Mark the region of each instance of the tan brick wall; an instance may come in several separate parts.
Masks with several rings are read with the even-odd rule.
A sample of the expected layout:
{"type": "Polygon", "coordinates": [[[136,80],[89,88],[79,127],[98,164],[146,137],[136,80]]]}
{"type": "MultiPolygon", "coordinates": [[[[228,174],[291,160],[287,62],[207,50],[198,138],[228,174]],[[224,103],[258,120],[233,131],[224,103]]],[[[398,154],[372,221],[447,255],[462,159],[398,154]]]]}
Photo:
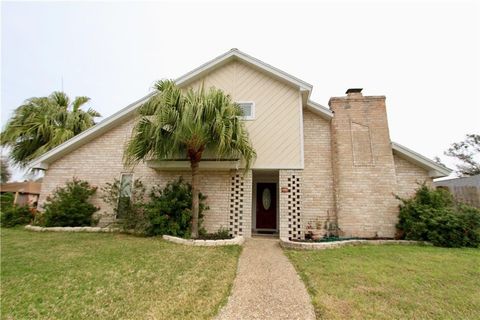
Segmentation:
{"type": "MultiPolygon", "coordinates": [[[[390,237],[394,235],[398,212],[394,193],[403,196],[411,194],[417,186],[416,181],[430,180],[426,171],[392,154],[383,97],[369,97],[357,96],[348,98],[333,98],[330,104],[336,115],[331,123],[308,111],[303,112],[305,170],[279,170],[279,188],[288,187],[288,193],[279,193],[279,229],[281,237],[303,237],[306,225],[318,221],[322,224],[328,216],[333,217],[337,211],[339,226],[345,235],[366,237],[379,236],[390,237]],[[291,187],[293,176],[299,179],[293,200],[293,191],[291,187]],[[354,143],[362,144],[361,148],[354,148],[354,143]],[[366,154],[361,153],[369,147],[366,154]]],[[[130,134],[133,120],[112,129],[50,165],[43,180],[39,205],[40,209],[47,196],[74,176],[88,181],[99,188],[128,171],[122,164],[124,146],[130,134]]],[[[243,176],[243,172],[229,171],[216,172],[206,171],[201,173],[201,191],[208,197],[207,203],[211,210],[205,211],[204,226],[211,233],[222,227],[230,228],[230,214],[232,179],[239,173],[244,184],[242,219],[242,232],[238,224],[238,233],[248,237],[251,233],[252,215],[252,171],[243,176]]],[[[141,162],[133,171],[135,179],[141,179],[147,188],[157,184],[162,186],[181,175],[190,182],[190,172],[155,171],[141,162]]],[[[100,208],[101,224],[107,224],[113,220],[113,212],[99,197],[99,191],[92,202],[100,208]]]]}
{"type": "Polygon", "coordinates": [[[335,115],[332,121],[332,133],[334,157],[334,171],[335,177],[334,186],[336,194],[336,207],[339,226],[343,235],[365,237],[394,237],[398,213],[397,202],[393,195],[396,189],[396,178],[388,126],[385,103],[385,97],[365,97],[360,94],[352,94],[346,97],[338,98],[332,98],[329,103],[335,115]],[[354,143],[361,143],[363,148],[354,148],[354,143]],[[351,129],[354,122],[353,128],[363,128],[360,132],[351,129]],[[365,141],[365,137],[369,137],[369,141],[365,141]]]}
{"type": "Polygon", "coordinates": [[[302,174],[303,178],[302,199],[302,219],[304,228],[309,224],[315,228],[317,224],[322,225],[322,232],[324,226],[327,221],[334,222],[336,221],[334,206],[333,183],[333,174],[332,163],[330,122],[316,115],[309,111],[304,110],[303,120],[304,124],[304,151],[305,167],[302,174]]]}
{"type": "Polygon", "coordinates": [[[419,185],[425,182],[431,187],[433,182],[429,175],[428,176],[428,171],[424,169],[419,167],[412,163],[402,158],[397,155],[394,155],[394,160],[396,172],[397,192],[395,193],[401,197],[406,198],[412,196],[419,185]]]}
{"type": "MultiPolygon", "coordinates": [[[[44,176],[39,203],[41,209],[47,196],[53,192],[56,187],[64,185],[67,180],[71,180],[74,176],[83,180],[87,180],[90,184],[100,187],[96,194],[91,202],[102,209],[98,212],[101,218],[100,224],[104,225],[113,221],[113,210],[106,205],[100,198],[100,189],[108,182],[112,182],[115,178],[120,179],[121,172],[129,172],[122,164],[123,149],[125,142],[131,131],[132,120],[112,129],[103,135],[91,141],[50,165],[44,176]]],[[[215,232],[221,227],[228,227],[228,214],[230,191],[230,172],[201,172],[201,182],[200,191],[207,196],[206,204],[211,208],[205,212],[204,227],[210,232],[215,232]]],[[[162,172],[149,168],[141,162],[133,169],[134,179],[140,179],[149,190],[154,185],[165,186],[167,182],[174,180],[181,175],[189,182],[191,178],[189,171],[177,172],[162,172]]]]}

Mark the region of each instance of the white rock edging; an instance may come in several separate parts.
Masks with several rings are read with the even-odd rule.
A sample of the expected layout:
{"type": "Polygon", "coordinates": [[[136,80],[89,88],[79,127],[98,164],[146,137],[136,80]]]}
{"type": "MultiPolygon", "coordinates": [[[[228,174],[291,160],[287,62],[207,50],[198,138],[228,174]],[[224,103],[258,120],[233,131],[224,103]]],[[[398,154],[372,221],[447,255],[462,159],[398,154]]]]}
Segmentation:
{"type": "Polygon", "coordinates": [[[403,240],[364,240],[360,239],[356,240],[348,240],[328,242],[301,242],[291,241],[287,239],[283,238],[280,241],[280,245],[284,248],[290,249],[305,250],[317,250],[330,249],[337,248],[345,246],[352,246],[368,244],[373,245],[393,244],[412,245],[431,245],[430,243],[421,241],[403,240]]]}
{"type": "Polygon", "coordinates": [[[203,240],[185,239],[168,235],[163,235],[163,239],[174,243],[193,246],[217,246],[238,245],[242,245],[245,240],[243,236],[238,236],[232,239],[216,240],[203,240]]]}
{"type": "Polygon", "coordinates": [[[29,225],[26,225],[25,228],[27,230],[39,232],[45,232],[49,231],[58,232],[83,232],[98,233],[105,232],[105,233],[112,232],[116,232],[120,230],[118,228],[114,228],[86,227],[45,227],[29,225]]]}

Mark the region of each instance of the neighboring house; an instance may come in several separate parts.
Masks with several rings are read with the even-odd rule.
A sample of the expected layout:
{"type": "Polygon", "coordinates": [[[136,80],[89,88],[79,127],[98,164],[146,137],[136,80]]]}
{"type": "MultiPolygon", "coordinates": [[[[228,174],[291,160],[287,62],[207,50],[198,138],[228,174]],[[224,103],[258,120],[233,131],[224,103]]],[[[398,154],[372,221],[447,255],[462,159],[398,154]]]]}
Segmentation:
{"type": "Polygon", "coordinates": [[[41,188],[41,182],[31,181],[27,181],[23,182],[13,182],[0,184],[0,193],[10,193],[14,194],[14,201],[13,203],[21,206],[25,205],[29,205],[31,207],[36,207],[38,202],[39,197],[41,188]]]}
{"type": "Polygon", "coordinates": [[[464,177],[445,180],[436,181],[432,184],[438,188],[443,188],[448,190],[454,195],[455,199],[461,202],[480,208],[480,175],[476,175],[474,176],[464,177]]]}
{"type": "MultiPolygon", "coordinates": [[[[302,239],[308,225],[317,225],[322,229],[325,224],[340,228],[340,235],[367,237],[394,237],[398,211],[398,203],[393,194],[405,196],[414,193],[417,183],[448,175],[450,170],[390,140],[384,96],[363,96],[360,89],[348,89],[346,97],[332,97],[327,108],[310,100],[312,89],[311,85],[236,49],[233,49],[175,80],[180,87],[214,86],[228,92],[245,112],[245,122],[258,157],[246,174],[238,161],[202,161],[201,192],[208,196],[207,203],[210,209],[205,212],[204,226],[210,233],[226,226],[232,234],[250,237],[252,233],[266,232],[279,233],[281,238],[302,239]]],[[[31,162],[30,167],[45,170],[40,203],[58,186],[75,176],[100,187],[116,178],[125,182],[138,178],[147,186],[156,184],[163,185],[179,176],[190,179],[189,161],[147,161],[138,165],[132,172],[122,165],[123,148],[130,136],[137,108],[153,94],[149,94],[114,114],[105,120],[31,162]]],[[[94,200],[95,205],[102,207],[100,224],[107,224],[115,219],[113,210],[104,205],[97,194],[94,200]]]]}

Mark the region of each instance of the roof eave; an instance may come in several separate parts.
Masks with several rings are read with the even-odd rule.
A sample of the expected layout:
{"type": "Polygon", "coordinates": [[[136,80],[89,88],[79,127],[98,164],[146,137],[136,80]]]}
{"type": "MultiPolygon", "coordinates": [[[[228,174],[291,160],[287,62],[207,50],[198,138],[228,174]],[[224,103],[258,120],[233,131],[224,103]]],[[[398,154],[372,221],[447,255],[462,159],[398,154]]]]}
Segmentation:
{"type": "Polygon", "coordinates": [[[415,163],[428,171],[429,177],[434,178],[438,178],[448,176],[453,170],[438,164],[430,159],[398,143],[393,142],[391,143],[393,151],[402,157],[415,163]]]}
{"type": "Polygon", "coordinates": [[[84,142],[92,140],[99,135],[107,131],[114,126],[120,121],[125,120],[136,111],[137,107],[141,105],[141,104],[156,93],[153,92],[123,108],[117,112],[95,125],[70,139],[47,152],[41,156],[31,161],[27,166],[27,168],[44,170],[48,169],[49,164],[75,149],[84,142]]]}
{"type": "Polygon", "coordinates": [[[318,115],[326,120],[331,120],[334,116],[333,112],[329,109],[323,106],[322,105],[310,100],[308,100],[306,104],[307,109],[318,115]]]}

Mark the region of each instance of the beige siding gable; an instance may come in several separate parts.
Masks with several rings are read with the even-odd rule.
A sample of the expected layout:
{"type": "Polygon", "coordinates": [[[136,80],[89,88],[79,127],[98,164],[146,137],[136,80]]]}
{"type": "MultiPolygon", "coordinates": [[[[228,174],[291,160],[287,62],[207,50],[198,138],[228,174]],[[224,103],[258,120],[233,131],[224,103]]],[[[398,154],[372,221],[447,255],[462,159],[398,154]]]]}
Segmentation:
{"type": "Polygon", "coordinates": [[[223,90],[231,95],[235,101],[253,101],[255,105],[255,119],[246,121],[246,125],[257,154],[257,158],[252,169],[273,168],[302,168],[301,112],[302,108],[302,103],[300,91],[269,76],[262,72],[255,69],[240,61],[233,61],[208,74],[208,75],[190,85],[196,89],[203,84],[205,88],[213,86],[223,90]]]}

